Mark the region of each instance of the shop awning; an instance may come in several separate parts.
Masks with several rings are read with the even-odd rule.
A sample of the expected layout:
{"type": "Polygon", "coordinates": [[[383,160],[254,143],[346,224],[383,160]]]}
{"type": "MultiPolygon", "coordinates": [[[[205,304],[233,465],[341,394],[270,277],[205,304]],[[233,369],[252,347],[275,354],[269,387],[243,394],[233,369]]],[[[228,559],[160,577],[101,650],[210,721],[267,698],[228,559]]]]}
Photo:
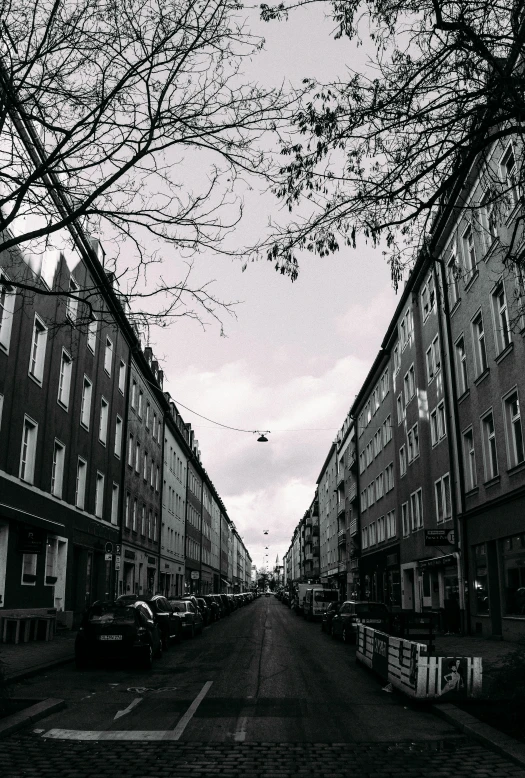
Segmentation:
{"type": "Polygon", "coordinates": [[[2,511],[7,518],[11,518],[20,521],[28,522],[46,529],[52,530],[55,528],[65,529],[65,524],[58,522],[36,515],[15,507],[0,503],[0,511],[2,511]]]}

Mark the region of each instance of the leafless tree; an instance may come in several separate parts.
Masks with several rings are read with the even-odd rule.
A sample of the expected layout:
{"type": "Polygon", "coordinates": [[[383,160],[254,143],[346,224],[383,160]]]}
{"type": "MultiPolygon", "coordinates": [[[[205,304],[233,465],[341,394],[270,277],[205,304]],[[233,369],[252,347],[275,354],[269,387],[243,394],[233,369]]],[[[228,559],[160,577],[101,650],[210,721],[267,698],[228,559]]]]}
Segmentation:
{"type": "MultiPolygon", "coordinates": [[[[247,30],[240,4],[223,0],[0,0],[0,252],[40,256],[64,243],[65,237],[78,229],[101,238],[107,250],[105,265],[115,276],[137,315],[165,323],[178,315],[219,318],[232,304],[219,300],[207,284],[193,285],[187,272],[197,252],[221,252],[221,241],[236,225],[243,211],[234,187],[240,176],[270,175],[262,141],[267,130],[281,123],[290,103],[284,93],[245,82],[242,61],[256,54],[262,43],[247,30]],[[174,279],[175,260],[184,261],[182,278],[174,279]]],[[[84,298],[98,289],[84,290],[84,298]]]]}
{"type": "MultiPolygon", "coordinates": [[[[274,229],[273,236],[258,247],[281,272],[295,278],[299,270],[298,255],[304,248],[322,256],[354,242],[359,234],[386,248],[395,285],[431,234],[437,215],[446,205],[469,209],[488,207],[507,213],[517,198],[523,205],[523,172],[525,0],[325,0],[319,0],[337,22],[337,34],[371,50],[368,65],[359,72],[349,70],[344,79],[325,85],[308,80],[309,92],[295,114],[292,138],[282,140],[283,167],[276,193],[298,217],[274,229]],[[485,202],[468,202],[460,196],[473,173],[484,176],[485,202]],[[491,151],[498,145],[500,162],[511,137],[516,142],[505,167],[488,164],[491,151]]],[[[519,215],[506,233],[505,260],[524,264],[518,248],[524,225],[519,215]]],[[[262,16],[266,21],[288,17],[293,24],[293,8],[313,1],[261,6],[262,16]]]]}

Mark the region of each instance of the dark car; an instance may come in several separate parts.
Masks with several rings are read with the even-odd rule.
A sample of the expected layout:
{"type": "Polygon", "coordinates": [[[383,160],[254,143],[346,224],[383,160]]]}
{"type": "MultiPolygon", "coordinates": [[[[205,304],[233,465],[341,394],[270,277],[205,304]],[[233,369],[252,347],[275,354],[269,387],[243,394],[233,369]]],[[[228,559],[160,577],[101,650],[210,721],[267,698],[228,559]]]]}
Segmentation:
{"type": "Polygon", "coordinates": [[[219,611],[219,618],[227,616],[229,612],[227,608],[224,604],[219,594],[212,594],[211,596],[216,603],[218,607],[219,611]]]}
{"type": "Polygon", "coordinates": [[[203,619],[204,625],[206,626],[210,623],[211,615],[211,610],[205,596],[201,597],[197,597],[197,602],[198,608],[203,619]]]}
{"type": "Polygon", "coordinates": [[[230,594],[226,595],[229,601],[230,605],[230,612],[232,612],[237,609],[237,604],[236,602],[233,594],[230,594]]]}
{"type": "Polygon", "coordinates": [[[225,614],[229,616],[232,610],[231,604],[226,594],[219,594],[218,596],[223,604],[223,606],[225,614]]]}
{"type": "Polygon", "coordinates": [[[136,600],[132,602],[113,602],[99,601],[90,606],[84,614],[75,642],[75,659],[77,668],[81,669],[87,667],[92,660],[113,658],[121,660],[130,659],[137,661],[146,669],[151,668],[153,657],[162,655],[162,643],[160,630],[148,605],[144,601],[136,600]]]}
{"type": "Polygon", "coordinates": [[[188,637],[193,637],[197,634],[202,634],[204,626],[204,622],[202,614],[199,609],[194,607],[193,603],[188,600],[169,599],[169,603],[175,616],[179,619],[181,625],[182,633],[188,637]]]}
{"type": "Polygon", "coordinates": [[[388,631],[390,619],[390,613],[388,608],[384,603],[371,601],[346,601],[342,605],[338,614],[333,617],[331,627],[331,631],[332,637],[336,638],[341,637],[344,642],[355,642],[357,635],[357,624],[361,623],[381,631],[388,631]]]}
{"type": "Polygon", "coordinates": [[[180,642],[182,638],[182,629],[180,621],[174,614],[166,597],[162,595],[122,595],[117,598],[117,602],[132,602],[138,600],[147,603],[153,614],[154,620],[158,625],[161,635],[163,648],[167,649],[171,641],[180,642]]]}
{"type": "Polygon", "coordinates": [[[208,610],[208,624],[216,621],[220,618],[220,614],[218,605],[214,599],[211,595],[204,595],[203,598],[207,606],[208,610]]]}
{"type": "Polygon", "coordinates": [[[341,607],[341,602],[330,602],[327,609],[323,614],[321,622],[321,631],[331,634],[331,627],[333,618],[338,614],[341,607]]]}

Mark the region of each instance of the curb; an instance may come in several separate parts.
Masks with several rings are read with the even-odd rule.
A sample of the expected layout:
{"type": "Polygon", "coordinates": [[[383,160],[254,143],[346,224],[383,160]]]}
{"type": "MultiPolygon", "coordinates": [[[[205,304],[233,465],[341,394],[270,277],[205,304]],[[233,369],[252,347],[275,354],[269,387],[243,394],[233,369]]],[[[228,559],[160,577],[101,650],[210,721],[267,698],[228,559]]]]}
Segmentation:
{"type": "Polygon", "coordinates": [[[18,671],[14,671],[13,673],[7,673],[4,679],[5,685],[10,684],[38,674],[52,668],[66,664],[74,661],[74,653],[72,655],[53,660],[18,671]]]}
{"type": "Polygon", "coordinates": [[[493,750],[522,767],[525,767],[525,745],[485,723],[450,703],[442,703],[431,707],[434,713],[455,726],[467,735],[483,743],[493,750]]]}
{"type": "Polygon", "coordinates": [[[24,710],[6,717],[0,721],[0,739],[4,738],[13,733],[38,720],[58,711],[66,707],[65,701],[60,699],[48,698],[48,699],[39,701],[24,710]]]}

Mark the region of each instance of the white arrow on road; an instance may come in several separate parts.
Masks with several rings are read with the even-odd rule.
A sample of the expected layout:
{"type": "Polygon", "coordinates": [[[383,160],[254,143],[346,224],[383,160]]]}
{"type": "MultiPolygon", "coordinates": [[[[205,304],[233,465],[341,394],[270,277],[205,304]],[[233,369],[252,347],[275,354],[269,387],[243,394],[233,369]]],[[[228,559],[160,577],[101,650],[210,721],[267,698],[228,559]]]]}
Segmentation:
{"type": "Polygon", "coordinates": [[[144,698],[135,698],[126,708],[117,712],[114,718],[115,721],[121,717],[122,717],[128,713],[141,702],[144,698]]]}

